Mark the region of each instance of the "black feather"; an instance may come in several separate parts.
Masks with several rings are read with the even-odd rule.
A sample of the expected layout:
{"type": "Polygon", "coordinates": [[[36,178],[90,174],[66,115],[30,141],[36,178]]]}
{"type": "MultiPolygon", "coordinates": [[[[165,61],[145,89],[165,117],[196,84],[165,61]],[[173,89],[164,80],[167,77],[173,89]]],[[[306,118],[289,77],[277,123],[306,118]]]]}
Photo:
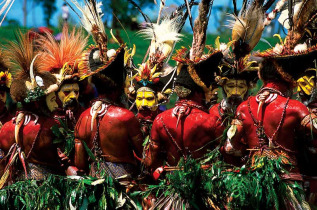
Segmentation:
{"type": "Polygon", "coordinates": [[[237,15],[238,17],[237,5],[236,4],[236,0],[233,0],[234,13],[236,17],[237,15]]]}
{"type": "Polygon", "coordinates": [[[151,21],[149,17],[144,13],[143,12],[138,4],[132,0],[128,0],[141,14],[146,22],[149,23],[151,23],[151,21]]]}
{"type": "Polygon", "coordinates": [[[266,11],[270,8],[275,1],[276,0],[270,0],[266,2],[263,7],[263,10],[266,11]]]}

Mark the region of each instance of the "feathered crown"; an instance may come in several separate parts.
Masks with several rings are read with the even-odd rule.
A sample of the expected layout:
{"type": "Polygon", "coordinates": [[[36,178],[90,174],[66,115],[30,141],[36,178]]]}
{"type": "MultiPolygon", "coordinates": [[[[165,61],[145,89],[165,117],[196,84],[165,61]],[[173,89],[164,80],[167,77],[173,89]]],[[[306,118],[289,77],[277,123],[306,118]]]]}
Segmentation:
{"type": "MultiPolygon", "coordinates": [[[[256,61],[251,61],[250,58],[250,54],[245,55],[245,56],[238,59],[237,58],[233,53],[231,48],[234,41],[231,41],[226,44],[227,43],[220,43],[220,36],[218,36],[215,41],[215,49],[222,52],[224,56],[222,60],[219,65],[219,71],[216,78],[216,82],[221,86],[224,85],[226,80],[230,78],[231,79],[239,79],[248,81],[251,87],[253,85],[252,84],[256,82],[257,76],[258,65],[256,61]]],[[[212,47],[208,48],[212,49],[212,47]]]]}
{"type": "Polygon", "coordinates": [[[41,56],[42,60],[40,66],[41,64],[41,69],[52,73],[56,76],[59,81],[69,78],[75,77],[78,73],[77,65],[87,44],[87,38],[80,31],[76,33],[75,28],[69,35],[67,25],[63,26],[62,36],[60,42],[57,41],[52,34],[46,32],[46,36],[41,36],[38,40],[42,51],[41,56]]]}
{"type": "Polygon", "coordinates": [[[316,33],[317,13],[316,14],[317,8],[317,0],[305,0],[307,1],[298,2],[294,7],[294,11],[291,12],[295,14],[291,17],[288,15],[290,14],[288,10],[284,10],[279,18],[279,22],[285,26],[286,21],[291,28],[288,28],[289,30],[285,40],[285,46],[290,49],[294,49],[298,43],[302,43],[309,39],[316,43],[317,41],[316,33]],[[288,23],[291,21],[291,24],[288,23]]]}
{"type": "Polygon", "coordinates": [[[12,97],[15,101],[23,102],[37,101],[40,97],[50,93],[57,90],[58,88],[57,82],[55,77],[51,73],[47,72],[40,71],[39,64],[41,62],[37,57],[34,45],[30,38],[28,34],[22,34],[20,31],[17,37],[17,42],[13,41],[9,42],[7,48],[5,52],[8,56],[11,61],[10,66],[16,70],[16,74],[11,86],[10,92],[12,97]]]}
{"type": "Polygon", "coordinates": [[[234,15],[231,16],[235,19],[229,22],[229,27],[232,28],[232,40],[234,41],[234,45],[233,52],[238,59],[250,53],[252,49],[256,46],[260,39],[265,26],[267,23],[265,13],[268,10],[275,0],[269,0],[264,5],[264,0],[254,0],[250,3],[248,0],[244,0],[241,10],[238,15],[236,3],[234,0],[234,15]]]}
{"type": "Polygon", "coordinates": [[[219,71],[218,66],[220,62],[223,57],[222,51],[215,51],[211,52],[206,55],[199,58],[195,58],[195,60],[188,59],[189,51],[183,47],[182,49],[178,50],[175,56],[174,55],[172,59],[179,62],[177,69],[177,77],[175,83],[176,85],[185,87],[190,90],[196,90],[194,89],[202,90],[205,94],[207,100],[209,100],[211,90],[214,88],[213,85],[216,73],[219,71]]]}
{"type": "Polygon", "coordinates": [[[100,60],[104,62],[108,61],[109,59],[107,55],[107,46],[108,38],[106,34],[103,22],[101,18],[103,14],[101,9],[102,3],[95,0],[86,0],[84,1],[85,5],[81,6],[76,0],[70,0],[78,9],[82,14],[83,15],[79,16],[82,24],[86,31],[93,36],[94,42],[98,45],[99,51],[100,60]]]}
{"type": "Polygon", "coordinates": [[[174,44],[180,40],[182,36],[179,32],[180,28],[179,22],[178,24],[177,18],[171,19],[166,18],[162,20],[160,24],[154,24],[148,23],[147,27],[146,28],[139,31],[139,32],[144,38],[149,39],[151,40],[150,51],[149,55],[151,61],[152,59],[154,63],[159,63],[164,61],[165,59],[169,57],[173,50],[173,48],[174,44]]]}

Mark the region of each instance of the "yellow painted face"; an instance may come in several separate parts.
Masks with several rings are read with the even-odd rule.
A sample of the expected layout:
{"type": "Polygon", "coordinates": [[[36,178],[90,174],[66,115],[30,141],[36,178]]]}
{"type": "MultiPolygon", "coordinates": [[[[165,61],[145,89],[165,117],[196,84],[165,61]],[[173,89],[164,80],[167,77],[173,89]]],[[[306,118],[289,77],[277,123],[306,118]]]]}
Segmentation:
{"type": "Polygon", "coordinates": [[[58,105],[56,101],[56,96],[55,92],[54,92],[50,93],[50,94],[46,96],[46,103],[48,108],[51,112],[55,111],[58,107],[58,105]]]}
{"type": "Polygon", "coordinates": [[[314,83],[315,76],[311,76],[309,79],[307,76],[306,76],[299,78],[297,81],[298,87],[298,91],[302,91],[301,90],[307,95],[311,95],[312,91],[312,90],[315,86],[315,81],[314,83]]]}
{"type": "Polygon", "coordinates": [[[6,91],[0,91],[0,101],[2,101],[5,105],[6,101],[7,95],[6,91]]]}
{"type": "Polygon", "coordinates": [[[69,84],[63,84],[58,93],[58,96],[63,105],[63,107],[69,103],[70,101],[75,100],[77,101],[79,96],[79,85],[76,83],[73,83],[69,84]]]}
{"type": "Polygon", "coordinates": [[[238,95],[242,97],[240,98],[244,98],[244,97],[248,90],[248,88],[246,80],[240,80],[228,79],[224,85],[224,90],[228,98],[233,95],[238,95]]]}
{"type": "Polygon", "coordinates": [[[158,107],[157,105],[158,103],[157,99],[154,93],[150,91],[139,91],[138,93],[137,91],[136,101],[136,105],[138,110],[142,110],[145,107],[149,108],[151,111],[155,111],[158,107]]]}

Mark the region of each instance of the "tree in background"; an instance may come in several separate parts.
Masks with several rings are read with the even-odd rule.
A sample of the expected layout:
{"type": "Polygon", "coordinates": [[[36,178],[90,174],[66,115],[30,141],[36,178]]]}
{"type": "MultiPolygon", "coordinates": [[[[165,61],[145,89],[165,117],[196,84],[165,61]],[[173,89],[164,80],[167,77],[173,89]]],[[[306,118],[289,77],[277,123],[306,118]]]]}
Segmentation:
{"type": "MultiPolygon", "coordinates": [[[[132,19],[139,15],[139,13],[137,9],[135,9],[133,5],[126,0],[102,0],[104,14],[107,15],[106,19],[110,19],[109,16],[113,17],[112,18],[112,22],[111,27],[114,28],[119,28],[121,27],[118,21],[112,14],[114,13],[116,16],[125,27],[129,27],[132,23],[132,19]]],[[[155,5],[154,4],[153,0],[135,0],[136,3],[143,9],[146,7],[152,7],[155,5]]]]}
{"type": "Polygon", "coordinates": [[[56,0],[33,0],[37,3],[42,4],[42,6],[44,14],[44,19],[46,23],[46,24],[48,27],[51,26],[50,21],[51,17],[52,17],[56,10],[57,9],[55,3],[56,5],[56,0]]]}

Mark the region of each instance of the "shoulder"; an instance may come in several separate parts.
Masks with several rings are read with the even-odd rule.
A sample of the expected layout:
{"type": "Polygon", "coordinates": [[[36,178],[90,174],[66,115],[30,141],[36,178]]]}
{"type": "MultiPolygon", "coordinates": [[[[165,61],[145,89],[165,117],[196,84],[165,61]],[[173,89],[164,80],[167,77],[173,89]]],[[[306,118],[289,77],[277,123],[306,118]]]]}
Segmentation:
{"type": "Polygon", "coordinates": [[[293,112],[294,114],[298,115],[299,118],[303,118],[304,117],[310,113],[308,109],[304,104],[299,101],[291,99],[290,98],[288,105],[287,110],[289,110],[293,112]]]}
{"type": "Polygon", "coordinates": [[[108,110],[106,114],[107,114],[107,116],[119,119],[123,121],[128,121],[136,119],[136,117],[133,112],[125,108],[117,106],[111,105],[108,110]]]}
{"type": "Polygon", "coordinates": [[[245,112],[248,108],[250,104],[250,107],[252,103],[252,105],[257,104],[257,103],[254,96],[250,96],[247,100],[244,101],[238,106],[236,111],[239,112],[245,112]]]}

